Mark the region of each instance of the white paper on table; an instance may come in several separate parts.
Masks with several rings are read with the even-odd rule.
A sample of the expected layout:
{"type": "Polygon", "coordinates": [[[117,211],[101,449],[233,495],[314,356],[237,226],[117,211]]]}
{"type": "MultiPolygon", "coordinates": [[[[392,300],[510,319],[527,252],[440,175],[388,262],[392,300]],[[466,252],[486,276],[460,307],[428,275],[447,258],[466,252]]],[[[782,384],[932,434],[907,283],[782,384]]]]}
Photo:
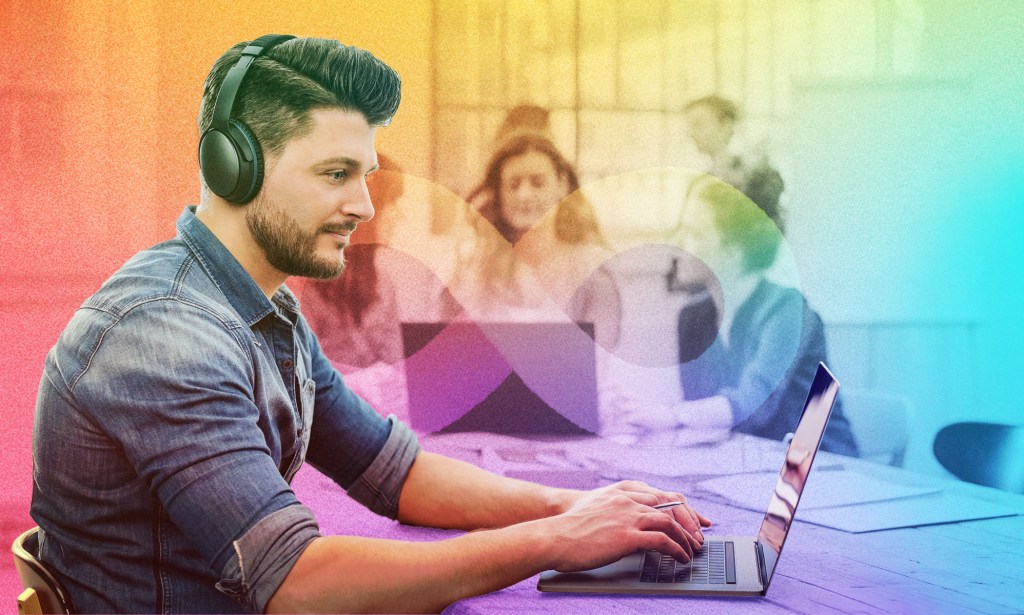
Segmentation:
{"type": "Polygon", "coordinates": [[[1020,515],[1023,511],[966,496],[934,493],[927,495],[841,507],[827,508],[805,511],[801,508],[797,512],[797,520],[853,533],[860,533],[891,529],[932,525],[1020,515]]]}
{"type": "Polygon", "coordinates": [[[783,452],[764,447],[763,443],[740,439],[729,439],[724,441],[704,442],[687,446],[672,445],[655,447],[639,446],[628,448],[617,446],[602,451],[595,447],[571,452],[571,456],[587,460],[600,467],[603,474],[610,478],[631,478],[637,475],[684,479],[693,475],[728,474],[773,471],[777,472],[783,464],[783,452]]]}
{"type": "MultiPolygon", "coordinates": [[[[820,470],[812,472],[799,504],[798,517],[800,512],[921,496],[941,491],[940,487],[918,487],[899,484],[847,470],[820,470]]],[[[725,476],[703,481],[698,484],[699,488],[722,496],[743,508],[761,511],[765,509],[778,475],[777,472],[769,479],[763,475],[750,474],[725,476]]]]}

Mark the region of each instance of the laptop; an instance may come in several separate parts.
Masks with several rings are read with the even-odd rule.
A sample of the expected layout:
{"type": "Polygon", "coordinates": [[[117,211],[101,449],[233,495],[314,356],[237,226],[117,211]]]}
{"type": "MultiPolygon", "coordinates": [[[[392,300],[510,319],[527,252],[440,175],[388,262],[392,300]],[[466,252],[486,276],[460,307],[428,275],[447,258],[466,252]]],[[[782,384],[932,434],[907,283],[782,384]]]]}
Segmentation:
{"type": "Polygon", "coordinates": [[[553,322],[452,322],[401,322],[411,427],[422,433],[490,432],[521,437],[550,436],[560,437],[589,436],[600,432],[593,323],[553,322]]]}
{"type": "Polygon", "coordinates": [[[757,536],[738,536],[716,537],[705,534],[705,543],[700,553],[687,565],[654,551],[640,551],[609,565],[588,571],[572,573],[543,572],[537,585],[540,591],[559,592],[757,596],[766,594],[794,518],[799,501],[838,392],[839,384],[825,365],[820,363],[806,400],[802,416],[786,453],[781,472],[757,536]]]}

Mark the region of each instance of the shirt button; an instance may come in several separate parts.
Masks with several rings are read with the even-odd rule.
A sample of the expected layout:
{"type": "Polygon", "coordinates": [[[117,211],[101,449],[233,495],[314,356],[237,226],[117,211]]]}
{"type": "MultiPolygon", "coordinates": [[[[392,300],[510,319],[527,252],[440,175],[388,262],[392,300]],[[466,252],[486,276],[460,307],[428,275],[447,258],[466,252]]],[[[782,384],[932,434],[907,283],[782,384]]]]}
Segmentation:
{"type": "Polygon", "coordinates": [[[288,359],[287,359],[282,362],[282,367],[285,369],[290,369],[292,368],[294,364],[292,360],[288,359]]]}

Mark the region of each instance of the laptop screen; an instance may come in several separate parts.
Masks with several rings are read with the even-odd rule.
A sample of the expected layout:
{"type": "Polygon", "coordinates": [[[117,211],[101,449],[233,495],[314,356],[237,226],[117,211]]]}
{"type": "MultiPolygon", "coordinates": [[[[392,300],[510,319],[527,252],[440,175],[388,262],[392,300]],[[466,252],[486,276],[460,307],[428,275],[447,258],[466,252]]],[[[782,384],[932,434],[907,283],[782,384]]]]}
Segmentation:
{"type": "Polygon", "coordinates": [[[758,534],[758,540],[765,560],[766,586],[770,581],[796,511],[804,486],[838,393],[839,383],[823,364],[819,365],[806,401],[801,419],[787,451],[784,464],[758,534]]]}

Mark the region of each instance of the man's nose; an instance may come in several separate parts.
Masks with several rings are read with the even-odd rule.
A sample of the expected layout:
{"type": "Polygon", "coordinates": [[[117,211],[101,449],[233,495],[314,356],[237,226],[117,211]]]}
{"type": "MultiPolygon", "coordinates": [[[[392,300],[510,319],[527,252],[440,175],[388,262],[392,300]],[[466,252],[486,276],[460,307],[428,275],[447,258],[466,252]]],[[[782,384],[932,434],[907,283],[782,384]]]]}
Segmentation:
{"type": "Polygon", "coordinates": [[[353,192],[345,196],[347,197],[341,207],[342,213],[348,216],[359,218],[363,223],[373,218],[375,212],[365,179],[363,177],[354,188],[353,192]]]}

